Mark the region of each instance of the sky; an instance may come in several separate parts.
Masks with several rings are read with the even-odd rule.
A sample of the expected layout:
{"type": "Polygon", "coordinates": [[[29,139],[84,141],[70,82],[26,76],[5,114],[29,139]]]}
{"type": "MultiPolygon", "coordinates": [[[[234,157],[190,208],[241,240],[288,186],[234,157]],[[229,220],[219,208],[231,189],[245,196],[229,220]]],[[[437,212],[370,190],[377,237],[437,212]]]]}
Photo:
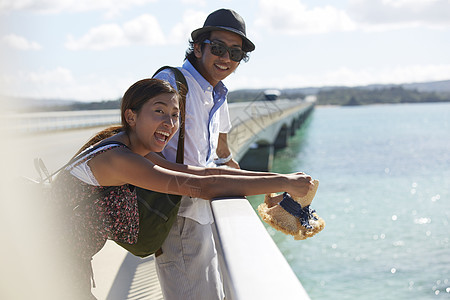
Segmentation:
{"type": "Polygon", "coordinates": [[[0,95],[41,99],[61,99],[85,101],[115,100],[121,97],[128,87],[140,79],[150,77],[162,65],[181,66],[191,32],[201,26],[209,13],[220,8],[230,8],[236,11],[245,19],[248,37],[257,46],[247,63],[242,62],[238,69],[224,81],[230,91],[241,89],[298,88],[336,85],[349,86],[376,84],[424,82],[450,79],[450,0],[232,0],[222,1],[188,0],[0,0],[0,95]]]}

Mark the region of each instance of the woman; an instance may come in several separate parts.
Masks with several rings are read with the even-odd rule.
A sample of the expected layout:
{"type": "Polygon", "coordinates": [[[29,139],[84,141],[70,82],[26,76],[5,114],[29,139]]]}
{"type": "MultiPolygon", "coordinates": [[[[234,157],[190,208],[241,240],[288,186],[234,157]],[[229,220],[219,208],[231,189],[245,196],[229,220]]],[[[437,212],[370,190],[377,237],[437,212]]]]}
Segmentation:
{"type": "Polygon", "coordinates": [[[80,281],[76,286],[84,295],[76,298],[94,298],[90,292],[90,278],[92,274],[90,258],[103,247],[107,239],[132,244],[136,242],[139,228],[139,216],[136,199],[135,186],[158,192],[210,199],[223,196],[242,196],[286,191],[294,196],[304,196],[312,186],[311,177],[302,173],[288,174],[280,174],[218,168],[203,168],[171,163],[165,160],[158,154],[177,131],[179,126],[179,94],[166,82],[156,79],[144,79],[133,84],[126,92],[122,100],[121,111],[122,126],[111,127],[99,133],[83,146],[79,153],[87,153],[58,175],[55,184],[57,194],[66,198],[64,204],[75,208],[73,213],[64,215],[66,227],[63,229],[71,234],[63,234],[66,253],[71,256],[66,260],[72,263],[69,268],[80,281]],[[96,201],[84,201],[93,195],[98,196],[96,201]],[[101,145],[93,151],[91,145],[101,145]]]}

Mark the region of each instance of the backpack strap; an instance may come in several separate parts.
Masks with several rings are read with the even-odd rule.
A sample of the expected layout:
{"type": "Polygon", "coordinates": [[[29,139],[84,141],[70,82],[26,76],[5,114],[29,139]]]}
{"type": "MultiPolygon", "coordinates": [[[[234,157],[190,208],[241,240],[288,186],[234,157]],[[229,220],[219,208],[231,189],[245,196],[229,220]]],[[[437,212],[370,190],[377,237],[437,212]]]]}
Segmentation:
{"type": "Polygon", "coordinates": [[[43,161],[41,158],[35,158],[34,160],[34,164],[37,171],[41,178],[40,182],[42,183],[48,180],[50,184],[51,183],[53,179],[53,177],[68,166],[76,161],[82,157],[96,150],[101,147],[113,144],[119,145],[127,147],[126,145],[120,142],[116,141],[105,141],[107,142],[102,142],[95,146],[87,150],[82,152],[78,155],[74,157],[67,163],[61,167],[56,171],[50,174],[43,161]]]}
{"type": "Polygon", "coordinates": [[[166,69],[170,69],[174,73],[178,91],[179,91],[181,97],[181,101],[180,105],[181,109],[180,114],[180,119],[179,137],[178,141],[177,150],[176,162],[182,164],[184,161],[184,152],[185,122],[185,114],[186,100],[186,96],[188,92],[188,87],[187,82],[185,77],[179,69],[175,67],[167,66],[163,66],[154,73],[153,78],[157,74],[166,69]],[[181,87],[183,84],[184,88],[181,87]]]}
{"type": "Polygon", "coordinates": [[[92,152],[94,152],[100,148],[105,146],[112,145],[122,146],[128,149],[129,149],[129,147],[123,143],[118,141],[100,141],[99,143],[91,148],[87,148],[76,156],[71,159],[66,165],[65,167],[66,167],[71,164],[76,162],[78,160],[85,156],[89,156],[92,152]]]}

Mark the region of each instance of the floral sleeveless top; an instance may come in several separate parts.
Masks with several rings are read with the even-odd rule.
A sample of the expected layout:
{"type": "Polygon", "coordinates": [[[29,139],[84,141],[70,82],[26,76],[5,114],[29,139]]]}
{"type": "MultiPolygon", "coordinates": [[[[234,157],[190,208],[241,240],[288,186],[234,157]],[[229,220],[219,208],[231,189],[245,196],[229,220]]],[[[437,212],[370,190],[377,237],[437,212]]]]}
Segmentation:
{"type": "MultiPolygon", "coordinates": [[[[81,260],[89,259],[102,248],[108,239],[125,243],[133,244],[137,242],[139,227],[139,215],[137,203],[137,198],[134,186],[127,184],[115,187],[94,186],[86,183],[71,175],[69,171],[64,170],[57,177],[55,181],[53,195],[55,195],[57,204],[64,212],[64,230],[67,234],[64,243],[70,247],[81,260]],[[89,202],[85,200],[93,196],[89,202]]],[[[82,163],[88,159],[116,147],[127,147],[125,146],[113,144],[91,155],[88,154],[85,158],[77,163],[82,163]]]]}

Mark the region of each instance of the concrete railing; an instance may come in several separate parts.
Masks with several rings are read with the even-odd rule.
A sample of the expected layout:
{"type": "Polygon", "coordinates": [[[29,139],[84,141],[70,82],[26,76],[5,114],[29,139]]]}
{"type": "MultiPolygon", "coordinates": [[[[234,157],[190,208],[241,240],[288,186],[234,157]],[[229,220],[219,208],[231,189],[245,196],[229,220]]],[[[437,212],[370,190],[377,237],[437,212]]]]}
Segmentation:
{"type": "MultiPolygon", "coordinates": [[[[8,129],[14,132],[31,133],[79,128],[108,125],[113,124],[120,124],[120,109],[108,109],[106,110],[59,111],[49,112],[23,113],[16,113],[0,115],[0,126],[8,129]]],[[[282,116],[288,114],[286,111],[296,107],[303,102],[288,100],[278,100],[276,101],[262,101],[235,103],[229,104],[230,114],[233,127],[238,128],[245,123],[252,133],[259,132],[265,126],[277,120],[282,116]]]]}
{"type": "Polygon", "coordinates": [[[224,283],[227,300],[239,300],[256,299],[260,300],[287,299],[305,300],[310,299],[303,287],[284,257],[266,230],[246,198],[220,198],[213,200],[211,204],[215,221],[215,235],[224,283]]]}
{"type": "MultiPolygon", "coordinates": [[[[227,299],[235,300],[258,299],[294,299],[303,300],[310,299],[300,282],[246,198],[219,198],[213,200],[211,204],[215,222],[215,236],[227,299]]],[[[300,101],[283,101],[279,100],[249,103],[238,103],[230,106],[230,114],[233,124],[233,128],[229,135],[229,144],[236,158],[240,160],[252,143],[260,139],[270,140],[273,144],[282,125],[292,126],[294,120],[300,118],[313,107],[313,103],[300,101]],[[264,132],[273,127],[273,132],[264,132]]]]}
{"type": "Polygon", "coordinates": [[[64,111],[27,113],[15,114],[5,114],[0,116],[0,127],[9,128],[12,132],[23,133],[33,133],[42,132],[63,130],[116,124],[120,124],[120,109],[108,109],[104,110],[64,111]]]}

